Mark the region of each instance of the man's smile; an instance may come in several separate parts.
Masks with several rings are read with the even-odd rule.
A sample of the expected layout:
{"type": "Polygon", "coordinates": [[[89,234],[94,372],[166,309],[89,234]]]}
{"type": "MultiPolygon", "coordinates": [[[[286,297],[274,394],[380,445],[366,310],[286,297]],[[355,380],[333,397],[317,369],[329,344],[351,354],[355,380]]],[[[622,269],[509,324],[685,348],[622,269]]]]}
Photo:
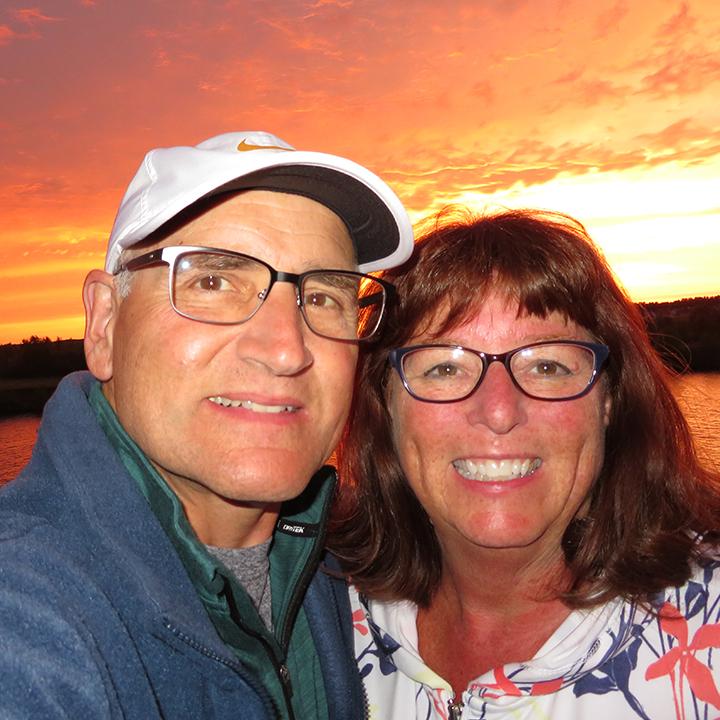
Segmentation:
{"type": "Polygon", "coordinates": [[[259,403],[249,400],[234,400],[221,396],[211,396],[208,399],[215,404],[235,408],[243,408],[254,412],[275,414],[284,413],[293,413],[299,409],[295,406],[286,404],[265,404],[259,403]]]}

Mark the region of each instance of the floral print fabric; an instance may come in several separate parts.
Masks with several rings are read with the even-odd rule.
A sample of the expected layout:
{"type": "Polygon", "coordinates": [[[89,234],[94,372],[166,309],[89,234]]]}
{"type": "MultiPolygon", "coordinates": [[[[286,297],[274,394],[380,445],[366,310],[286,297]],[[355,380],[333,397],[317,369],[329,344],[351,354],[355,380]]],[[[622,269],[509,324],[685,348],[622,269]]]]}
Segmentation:
{"type": "Polygon", "coordinates": [[[652,610],[619,600],[590,611],[573,611],[531,660],[494,669],[471,682],[461,698],[464,707],[453,717],[448,706],[454,701],[451,686],[424,664],[417,651],[416,607],[409,602],[385,603],[365,600],[352,590],[356,656],[368,697],[371,720],[401,720],[413,718],[425,720],[483,720],[506,718],[516,720],[596,720],[600,718],[658,720],[720,720],[720,562],[713,560],[698,568],[689,583],[658,596],[652,610]]]}

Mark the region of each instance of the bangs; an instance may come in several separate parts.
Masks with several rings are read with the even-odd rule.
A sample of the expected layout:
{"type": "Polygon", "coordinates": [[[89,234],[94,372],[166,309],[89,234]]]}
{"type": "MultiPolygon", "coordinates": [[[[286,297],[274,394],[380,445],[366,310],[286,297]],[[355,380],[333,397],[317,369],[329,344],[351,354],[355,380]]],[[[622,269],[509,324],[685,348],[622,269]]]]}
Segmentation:
{"type": "Polygon", "coordinates": [[[557,214],[542,215],[542,223],[538,219],[538,213],[515,211],[476,220],[466,211],[459,214],[454,211],[444,213],[419,240],[413,267],[404,266],[394,279],[402,304],[398,320],[402,344],[415,335],[426,334],[437,338],[471,320],[491,293],[495,292],[518,304],[518,318],[524,314],[541,317],[557,312],[595,334],[597,325],[598,293],[606,278],[598,277],[597,251],[578,222],[557,214]]]}

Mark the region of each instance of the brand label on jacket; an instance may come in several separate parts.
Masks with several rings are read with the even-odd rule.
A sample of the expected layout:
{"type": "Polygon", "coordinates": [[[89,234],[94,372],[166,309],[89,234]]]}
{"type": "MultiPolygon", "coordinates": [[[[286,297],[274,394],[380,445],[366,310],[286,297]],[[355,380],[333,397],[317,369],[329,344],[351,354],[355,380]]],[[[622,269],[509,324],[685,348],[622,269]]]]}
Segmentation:
{"type": "Polygon", "coordinates": [[[313,523],[304,523],[296,521],[290,521],[280,518],[277,523],[276,529],[279,531],[292,536],[313,537],[317,536],[318,532],[318,525],[313,523]]]}

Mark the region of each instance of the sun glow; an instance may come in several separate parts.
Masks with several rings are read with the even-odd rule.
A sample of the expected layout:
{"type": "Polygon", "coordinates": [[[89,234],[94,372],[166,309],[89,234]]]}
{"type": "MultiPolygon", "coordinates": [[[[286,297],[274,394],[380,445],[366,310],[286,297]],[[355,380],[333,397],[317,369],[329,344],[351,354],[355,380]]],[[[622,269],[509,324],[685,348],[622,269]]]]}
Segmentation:
{"type": "Polygon", "coordinates": [[[508,208],[538,208],[566,213],[582,221],[628,292],[637,301],[677,299],[690,296],[720,294],[720,158],[700,166],[681,167],[671,164],[648,171],[603,172],[598,170],[584,176],[563,175],[547,183],[526,187],[519,183],[506,190],[490,194],[468,191],[440,198],[432,205],[435,212],[447,204],[460,203],[481,212],[493,212],[508,208]]]}
{"type": "Polygon", "coordinates": [[[454,201],[481,212],[506,207],[536,207],[568,213],[584,223],[635,301],[720,294],[720,5],[716,0],[649,0],[639,3],[598,0],[594,4],[561,1],[448,3],[440,14],[432,3],[272,2],[216,3],[158,0],[137,12],[136,3],[64,3],[56,15],[0,8],[0,158],[0,342],[17,341],[30,335],[79,337],[83,330],[80,290],[86,272],[103,264],[104,249],[117,205],[142,156],[151,147],[193,143],[228,130],[268,129],[300,149],[320,150],[354,159],[388,180],[416,221],[454,201]]]}

